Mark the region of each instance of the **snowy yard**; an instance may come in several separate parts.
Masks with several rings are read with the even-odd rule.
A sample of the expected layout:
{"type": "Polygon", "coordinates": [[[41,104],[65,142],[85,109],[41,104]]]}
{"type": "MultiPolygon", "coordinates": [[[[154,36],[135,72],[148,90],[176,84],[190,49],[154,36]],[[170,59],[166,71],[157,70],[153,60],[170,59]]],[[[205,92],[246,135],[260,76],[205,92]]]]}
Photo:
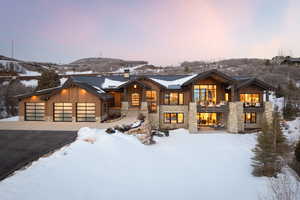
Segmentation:
{"type": "Polygon", "coordinates": [[[265,190],[266,182],[264,178],[256,178],[251,175],[251,165],[252,149],[256,143],[255,134],[249,134],[242,135],[234,134],[188,134],[186,130],[181,129],[170,132],[170,137],[156,138],[157,144],[152,146],[144,146],[133,136],[129,136],[118,133],[109,136],[102,130],[83,128],[80,133],[78,140],[47,158],[42,158],[24,171],[19,171],[15,175],[0,182],[0,192],[1,200],[10,200],[21,199],[25,200],[82,199],[159,199],[210,199],[253,200],[258,199],[258,195],[265,190]],[[92,144],[84,141],[87,131],[89,132],[88,138],[92,138],[97,141],[92,144]]]}

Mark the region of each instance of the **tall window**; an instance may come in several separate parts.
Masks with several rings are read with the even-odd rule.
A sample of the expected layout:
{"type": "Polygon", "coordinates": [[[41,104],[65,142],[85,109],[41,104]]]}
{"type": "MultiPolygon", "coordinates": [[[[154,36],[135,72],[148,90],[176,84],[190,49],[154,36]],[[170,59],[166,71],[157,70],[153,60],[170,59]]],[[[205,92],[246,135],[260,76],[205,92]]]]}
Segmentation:
{"type": "Polygon", "coordinates": [[[164,113],[164,123],[169,124],[180,124],[184,123],[184,114],[182,113],[164,113]]]}
{"type": "Polygon", "coordinates": [[[95,112],[96,108],[95,103],[77,103],[76,110],[76,120],[79,122],[94,122],[96,121],[95,112]]]}
{"type": "Polygon", "coordinates": [[[208,126],[217,124],[217,113],[197,113],[197,120],[199,125],[208,126]]]}
{"type": "Polygon", "coordinates": [[[216,85],[194,85],[194,100],[196,103],[205,105],[208,104],[216,104],[216,85]]]}
{"type": "Polygon", "coordinates": [[[250,113],[244,113],[244,123],[249,124],[255,124],[256,122],[256,113],[254,112],[250,113]]]}
{"type": "Polygon", "coordinates": [[[54,121],[59,122],[71,122],[72,120],[72,103],[54,103],[54,121]]]}
{"type": "Polygon", "coordinates": [[[25,103],[25,120],[28,121],[42,121],[44,120],[45,110],[45,103],[33,103],[29,102],[31,103],[25,103]]]}
{"type": "Polygon", "coordinates": [[[154,90],[148,90],[150,91],[146,91],[146,97],[148,104],[148,105],[150,112],[157,112],[157,100],[156,91],[154,90]]]}
{"type": "Polygon", "coordinates": [[[131,102],[132,106],[140,106],[140,94],[138,93],[132,93],[131,96],[131,102]]]}
{"type": "Polygon", "coordinates": [[[164,97],[164,104],[171,105],[183,105],[184,103],[184,93],[172,92],[170,93],[166,93],[164,97]]]}
{"type": "Polygon", "coordinates": [[[240,94],[240,101],[245,103],[246,108],[248,106],[258,106],[260,102],[260,95],[258,94],[240,94]]]}

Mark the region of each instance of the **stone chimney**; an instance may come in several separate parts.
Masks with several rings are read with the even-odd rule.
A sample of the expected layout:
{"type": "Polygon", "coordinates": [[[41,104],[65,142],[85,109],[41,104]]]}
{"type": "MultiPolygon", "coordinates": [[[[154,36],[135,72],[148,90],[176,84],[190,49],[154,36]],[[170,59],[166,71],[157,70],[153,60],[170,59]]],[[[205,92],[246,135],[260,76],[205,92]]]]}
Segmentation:
{"type": "Polygon", "coordinates": [[[130,70],[128,69],[124,69],[124,74],[123,75],[125,79],[129,79],[130,77],[130,70]]]}

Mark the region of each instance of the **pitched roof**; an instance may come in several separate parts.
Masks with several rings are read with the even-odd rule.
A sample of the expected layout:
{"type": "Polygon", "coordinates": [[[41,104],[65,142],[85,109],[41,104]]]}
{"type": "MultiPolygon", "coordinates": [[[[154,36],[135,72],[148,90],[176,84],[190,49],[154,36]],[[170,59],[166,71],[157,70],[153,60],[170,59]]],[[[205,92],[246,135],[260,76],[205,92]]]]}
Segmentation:
{"type": "Polygon", "coordinates": [[[246,78],[242,79],[239,79],[237,85],[237,89],[238,89],[249,86],[250,85],[255,85],[266,90],[274,90],[274,87],[265,82],[260,80],[256,78],[246,78]]]}

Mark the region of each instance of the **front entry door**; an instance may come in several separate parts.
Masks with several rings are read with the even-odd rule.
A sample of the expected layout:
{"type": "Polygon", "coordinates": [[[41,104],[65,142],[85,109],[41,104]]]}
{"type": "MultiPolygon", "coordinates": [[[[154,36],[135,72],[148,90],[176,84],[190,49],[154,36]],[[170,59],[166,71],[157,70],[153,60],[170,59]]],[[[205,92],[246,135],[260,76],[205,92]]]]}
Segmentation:
{"type": "Polygon", "coordinates": [[[140,94],[138,93],[132,93],[131,96],[131,106],[136,107],[140,106],[140,100],[141,102],[140,94]]]}

